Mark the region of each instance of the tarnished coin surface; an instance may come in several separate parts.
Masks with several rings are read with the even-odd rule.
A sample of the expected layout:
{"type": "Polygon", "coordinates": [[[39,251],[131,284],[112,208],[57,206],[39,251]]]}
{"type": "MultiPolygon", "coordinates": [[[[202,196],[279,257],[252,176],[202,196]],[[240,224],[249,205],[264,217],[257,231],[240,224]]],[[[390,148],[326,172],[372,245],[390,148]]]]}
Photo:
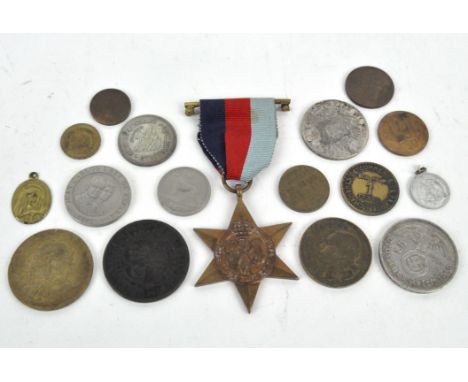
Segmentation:
{"type": "Polygon", "coordinates": [[[123,215],[127,210],[129,206],[131,198],[131,190],[128,182],[124,176],[118,171],[113,168],[105,166],[94,166],[85,169],[76,174],[70,181],[67,187],[65,195],[65,202],[67,210],[75,220],[84,225],[96,227],[103,226],[113,223],[123,215]]]}
{"type": "Polygon", "coordinates": [[[78,123],[80,124],[75,124],[66,129],[62,135],[60,143],[63,151],[66,155],[74,159],[85,159],[94,155],[99,149],[101,142],[101,138],[99,132],[91,125],[84,123],[78,123]]]}
{"type": "Polygon", "coordinates": [[[368,108],[378,108],[384,106],[392,99],[394,92],[394,85],[392,80],[388,74],[379,68],[368,66],[365,66],[354,69],[347,77],[345,87],[346,93],[351,100],[358,105],[368,108]]]}
{"type": "Polygon", "coordinates": [[[388,114],[380,121],[378,129],[378,137],[383,146],[391,152],[398,155],[407,156],[415,155],[424,149],[428,141],[429,135],[426,125],[419,117],[411,113],[403,111],[396,111],[388,114]]]}
{"type": "Polygon", "coordinates": [[[399,222],[392,226],[385,234],[380,243],[379,254],[382,267],[391,280],[401,287],[412,292],[425,293],[435,291],[449,282],[453,277],[456,271],[458,263],[458,257],[457,250],[453,242],[446,232],[436,225],[428,221],[419,219],[408,219],[399,222]]]}
{"type": "Polygon", "coordinates": [[[341,190],[344,198],[348,205],[358,212],[367,215],[379,215],[387,212],[392,209],[397,202],[399,197],[399,186],[397,181],[393,174],[386,168],[378,164],[370,162],[363,162],[350,167],[345,173],[341,182],[341,190]]]}
{"type": "Polygon", "coordinates": [[[180,167],[172,170],[165,174],[160,180],[157,191],[157,195],[160,203],[164,209],[173,214],[180,216],[187,216],[192,215],[200,211],[206,206],[209,201],[211,193],[210,183],[204,174],[194,168],[188,167],[180,167]]]}
{"type": "Polygon", "coordinates": [[[325,176],[318,169],[304,165],[299,165],[289,168],[282,176],[279,183],[279,194],[284,203],[290,208],[299,212],[311,212],[320,208],[327,200],[329,196],[329,184],[325,176]]]}
{"type": "Polygon", "coordinates": [[[307,145],[312,151],[320,156],[328,159],[339,160],[349,159],[360,153],[365,146],[368,140],[368,125],[363,115],[354,107],[344,102],[337,100],[327,100],[315,104],[307,110],[302,120],[301,127],[301,131],[303,139],[307,145]]]}
{"type": "Polygon", "coordinates": [[[160,221],[150,220],[141,220],[129,224],[122,228],[112,237],[105,250],[103,261],[105,276],[111,286],[118,294],[127,299],[138,302],[152,302],[163,299],[173,293],[181,284],[185,278],[189,267],[189,252],[185,241],[178,231],[169,225],[160,221]]]}
{"type": "Polygon", "coordinates": [[[12,257],[8,271],[8,278],[11,289],[15,296],[24,304],[34,309],[47,311],[62,308],[72,303],[82,295],[88,286],[93,272],[93,260],[89,248],[81,238],[72,232],[58,229],[53,229],[40,232],[30,237],[19,246],[12,257]]]}
{"type": "Polygon", "coordinates": [[[11,206],[13,214],[18,221],[25,224],[33,224],[42,220],[48,213],[51,206],[52,198],[50,190],[46,183],[40,180],[39,181],[39,176],[36,172],[32,172],[29,176],[29,179],[20,184],[15,191],[13,195],[11,206]]]}
{"type": "Polygon", "coordinates": [[[104,89],[96,94],[92,99],[90,105],[90,111],[94,119],[98,122],[104,125],[109,125],[109,126],[118,124],[126,120],[130,114],[131,104],[129,97],[123,92],[117,89],[104,89]]]}
{"type": "Polygon", "coordinates": [[[163,118],[155,115],[142,115],[129,120],[123,127],[120,132],[118,142],[119,149],[123,157],[130,162],[139,166],[153,166],[161,163],[168,159],[174,151],[176,146],[177,140],[175,131],[171,124],[163,118]]]}
{"type": "Polygon", "coordinates": [[[318,221],[311,225],[305,232],[302,237],[300,244],[300,256],[302,265],[309,276],[316,281],[323,285],[331,287],[344,287],[355,283],[361,279],[367,272],[371,263],[372,253],[370,244],[366,236],[360,228],[348,221],[337,218],[327,218],[318,221]]]}
{"type": "Polygon", "coordinates": [[[428,173],[424,167],[417,171],[415,176],[411,182],[410,187],[410,194],[415,203],[425,208],[432,209],[442,208],[449,200],[450,196],[450,190],[448,184],[439,176],[432,173],[428,173]]]}

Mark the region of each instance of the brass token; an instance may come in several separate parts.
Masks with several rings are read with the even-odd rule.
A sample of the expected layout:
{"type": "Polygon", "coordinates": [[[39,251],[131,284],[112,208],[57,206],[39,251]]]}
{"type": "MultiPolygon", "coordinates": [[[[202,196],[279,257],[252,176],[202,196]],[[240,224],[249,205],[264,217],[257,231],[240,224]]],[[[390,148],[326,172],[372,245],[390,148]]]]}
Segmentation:
{"type": "Polygon", "coordinates": [[[341,182],[341,190],[344,198],[348,205],[358,212],[367,215],[379,215],[387,212],[392,209],[398,200],[399,196],[399,188],[397,180],[389,170],[379,164],[368,162],[363,162],[353,166],[346,171],[341,182]]]}
{"type": "Polygon", "coordinates": [[[428,141],[429,136],[427,128],[424,122],[417,116],[411,113],[403,111],[396,111],[388,114],[379,122],[378,132],[379,140],[386,149],[395,154],[405,156],[415,155],[424,149],[428,141]]]}
{"type": "Polygon", "coordinates": [[[101,138],[99,132],[91,125],[83,123],[75,124],[66,129],[62,135],[60,143],[62,149],[65,154],[74,159],[85,159],[94,155],[99,149],[101,142],[101,138]]]}
{"type": "Polygon", "coordinates": [[[330,287],[345,287],[353,284],[360,280],[367,272],[371,263],[372,253],[370,244],[366,236],[362,230],[351,222],[337,218],[327,218],[318,221],[311,225],[305,232],[302,237],[300,244],[300,257],[302,265],[309,276],[320,284],[330,287]]]}
{"type": "Polygon", "coordinates": [[[280,196],[284,203],[290,208],[299,212],[311,212],[320,208],[327,200],[329,196],[329,185],[325,176],[318,170],[312,167],[304,165],[299,165],[289,168],[282,176],[279,183],[279,190],[280,196]]]}
{"type": "Polygon", "coordinates": [[[104,125],[109,125],[109,126],[118,124],[126,120],[130,113],[131,105],[129,97],[123,92],[117,89],[106,89],[97,93],[93,98],[90,105],[90,110],[93,117],[96,121],[104,125]]]}
{"type": "Polygon", "coordinates": [[[93,260],[89,248],[81,238],[69,231],[54,229],[40,232],[30,237],[21,244],[12,257],[8,271],[9,284],[14,295],[24,304],[34,309],[46,311],[60,309],[72,303],[84,293],[90,281],[93,270],[93,260]]]}
{"type": "Polygon", "coordinates": [[[48,213],[50,209],[52,198],[50,190],[46,183],[40,180],[38,173],[32,172],[29,177],[29,179],[20,184],[14,192],[11,205],[13,214],[18,221],[25,224],[33,224],[42,220],[48,213]]]}

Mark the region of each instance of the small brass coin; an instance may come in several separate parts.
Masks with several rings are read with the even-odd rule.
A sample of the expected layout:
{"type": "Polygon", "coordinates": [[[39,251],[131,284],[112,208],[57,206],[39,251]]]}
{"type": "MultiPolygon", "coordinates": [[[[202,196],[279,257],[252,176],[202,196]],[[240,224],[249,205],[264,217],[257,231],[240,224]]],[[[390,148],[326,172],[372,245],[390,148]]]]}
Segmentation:
{"type": "Polygon", "coordinates": [[[126,120],[130,113],[131,107],[131,103],[129,98],[123,91],[116,89],[105,89],[96,94],[91,101],[90,107],[90,111],[94,119],[101,124],[110,126],[118,124],[126,120]]]}
{"type": "Polygon", "coordinates": [[[101,138],[99,132],[91,125],[83,123],[75,124],[66,129],[62,135],[60,143],[63,151],[66,155],[74,159],[85,159],[94,155],[99,149],[101,142],[101,138]]]}
{"type": "Polygon", "coordinates": [[[21,302],[30,307],[39,310],[48,311],[62,308],[72,303],[82,295],[89,284],[93,270],[93,260],[89,248],[81,238],[67,230],[53,229],[40,232],[30,237],[20,245],[12,257],[8,271],[8,279],[12,292],[21,302]]]}
{"type": "Polygon", "coordinates": [[[394,85],[392,80],[388,74],[379,68],[368,66],[364,66],[354,69],[347,77],[345,87],[346,92],[349,98],[355,103],[360,106],[368,108],[378,108],[384,106],[392,99],[394,92],[394,85]]]}
{"type": "Polygon", "coordinates": [[[14,192],[11,205],[13,214],[18,221],[25,224],[33,224],[42,220],[48,213],[51,206],[52,198],[50,190],[46,183],[40,180],[37,173],[34,172],[30,174],[29,179],[20,184],[14,192]]]}
{"type": "Polygon", "coordinates": [[[337,218],[327,218],[318,221],[311,225],[305,232],[302,237],[300,244],[300,257],[303,268],[312,279],[323,285],[336,288],[349,286],[357,282],[365,275],[369,268],[371,263],[372,253],[370,244],[366,236],[362,230],[351,222],[337,218]]]}
{"type": "Polygon", "coordinates": [[[397,202],[399,197],[399,186],[397,181],[393,174],[386,168],[378,164],[370,162],[363,162],[353,166],[346,171],[341,182],[341,188],[342,194],[347,204],[357,212],[367,215],[379,215],[387,212],[392,209],[397,202]]]}
{"type": "Polygon", "coordinates": [[[312,167],[304,165],[299,165],[289,168],[282,176],[279,183],[279,190],[280,196],[284,203],[290,208],[299,212],[311,212],[320,208],[327,200],[329,196],[329,184],[325,176],[318,170],[312,167]]]}
{"type": "Polygon", "coordinates": [[[379,124],[378,131],[379,140],[386,149],[395,154],[405,156],[409,156],[414,155],[423,150],[427,143],[429,138],[429,134],[425,123],[417,116],[411,113],[403,111],[396,111],[385,115],[379,124]]]}

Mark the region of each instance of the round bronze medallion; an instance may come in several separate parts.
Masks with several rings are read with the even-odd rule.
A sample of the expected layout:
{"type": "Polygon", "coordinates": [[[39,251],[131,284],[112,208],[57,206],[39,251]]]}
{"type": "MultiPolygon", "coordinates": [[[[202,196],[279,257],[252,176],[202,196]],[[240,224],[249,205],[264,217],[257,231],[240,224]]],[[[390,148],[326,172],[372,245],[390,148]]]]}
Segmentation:
{"type": "Polygon", "coordinates": [[[379,122],[378,132],[379,140],[386,149],[395,154],[405,156],[415,155],[424,149],[428,141],[429,135],[426,125],[419,117],[411,113],[403,111],[396,111],[388,114],[379,122]]]}
{"type": "Polygon", "coordinates": [[[12,257],[8,271],[9,284],[14,295],[24,304],[34,309],[48,311],[62,308],[72,303],[82,295],[89,284],[93,270],[93,260],[89,248],[81,238],[69,231],[54,229],[40,232],[30,237],[20,245],[12,257]]]}
{"type": "Polygon", "coordinates": [[[118,124],[126,120],[130,113],[131,107],[131,103],[129,98],[123,91],[116,89],[105,89],[96,94],[91,101],[90,110],[93,117],[96,121],[104,125],[109,125],[109,126],[118,124]]]}
{"type": "Polygon", "coordinates": [[[25,224],[33,224],[42,220],[49,212],[52,200],[51,192],[47,184],[40,180],[37,173],[34,172],[30,174],[29,179],[20,184],[14,192],[11,205],[13,214],[18,221],[25,224]]]}
{"type": "Polygon", "coordinates": [[[66,155],[74,159],[85,159],[94,155],[99,149],[101,142],[101,138],[99,132],[91,125],[84,123],[78,123],[80,124],[75,124],[66,129],[62,135],[60,143],[63,151],[66,155]]]}
{"type": "Polygon", "coordinates": [[[311,225],[305,232],[302,237],[300,244],[300,255],[302,266],[310,277],[321,284],[330,287],[345,287],[353,284],[360,280],[367,272],[371,263],[372,253],[370,244],[366,236],[362,230],[351,222],[337,218],[327,218],[318,221],[311,225]]]}
{"type": "Polygon", "coordinates": [[[363,162],[353,166],[346,171],[341,182],[341,190],[344,198],[348,205],[358,212],[367,215],[379,215],[387,212],[392,209],[398,200],[399,196],[399,188],[397,180],[389,170],[379,164],[368,162],[363,162]]]}
{"type": "Polygon", "coordinates": [[[392,80],[388,74],[379,68],[368,66],[364,66],[354,69],[348,76],[345,85],[345,89],[348,96],[353,102],[360,106],[368,108],[378,108],[384,106],[392,99],[394,92],[394,85],[392,80]]]}
{"type": "Polygon", "coordinates": [[[320,208],[327,200],[329,196],[329,185],[325,176],[318,170],[312,167],[304,165],[299,165],[289,168],[282,176],[279,183],[279,190],[280,196],[284,203],[290,208],[299,212],[311,212],[320,208]]]}

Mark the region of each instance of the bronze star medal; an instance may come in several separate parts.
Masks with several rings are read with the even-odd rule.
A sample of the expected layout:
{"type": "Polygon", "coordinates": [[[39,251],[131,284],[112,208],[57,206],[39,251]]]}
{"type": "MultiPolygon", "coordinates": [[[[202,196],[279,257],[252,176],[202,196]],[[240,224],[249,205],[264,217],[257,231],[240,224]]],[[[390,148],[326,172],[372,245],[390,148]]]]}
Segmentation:
{"type": "Polygon", "coordinates": [[[237,192],[237,204],[232,216],[229,226],[226,230],[198,228],[194,229],[199,236],[214,252],[214,258],[195,285],[202,286],[228,280],[234,282],[249,313],[250,313],[260,283],[265,277],[297,280],[298,278],[282,260],[276,255],[276,248],[291,224],[286,223],[263,227],[258,227],[246,207],[242,200],[242,191],[238,187],[237,192]]]}

